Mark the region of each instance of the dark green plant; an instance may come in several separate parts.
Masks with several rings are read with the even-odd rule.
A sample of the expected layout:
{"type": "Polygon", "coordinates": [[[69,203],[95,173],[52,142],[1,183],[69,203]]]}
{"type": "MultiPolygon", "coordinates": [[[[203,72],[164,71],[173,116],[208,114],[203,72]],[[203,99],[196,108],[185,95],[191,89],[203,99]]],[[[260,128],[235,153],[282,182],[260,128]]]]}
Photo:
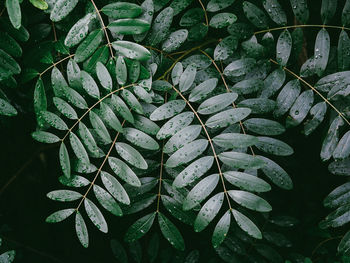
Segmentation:
{"type": "MultiPolygon", "coordinates": [[[[276,1],[187,0],[103,1],[85,0],[29,1],[42,11],[33,37],[36,43],[27,57],[17,61],[11,57],[21,56],[20,46],[11,36],[20,41],[28,40],[29,36],[21,23],[20,4],[18,0],[6,0],[6,6],[9,18],[0,18],[0,66],[0,82],[9,86],[17,86],[15,75],[20,74],[20,83],[34,83],[34,111],[38,127],[31,135],[38,142],[56,144],[62,175],[58,179],[63,188],[47,193],[49,199],[64,202],[62,208],[47,217],[46,222],[55,223],[74,216],[73,227],[81,244],[86,248],[93,241],[86,223],[87,217],[102,232],[107,233],[109,224],[118,225],[121,216],[130,220],[124,236],[117,238],[129,243],[134,260],[140,262],[138,255],[145,249],[138,240],[146,235],[154,246],[148,249],[150,262],[156,262],[158,253],[160,233],[177,250],[184,251],[186,241],[181,224],[189,225],[198,233],[209,227],[211,239],[207,241],[225,262],[307,262],[311,261],[295,251],[283,227],[294,226],[298,220],[275,212],[272,203],[279,200],[279,192],[293,189],[293,183],[284,166],[294,151],[284,140],[283,133],[297,128],[301,136],[310,136],[316,130],[324,129],[326,134],[320,144],[322,161],[328,162],[331,174],[350,176],[349,88],[350,84],[350,1],[322,0],[312,5],[305,0],[276,1]],[[113,214],[116,218],[107,221],[107,213],[113,214]]],[[[350,219],[349,192],[350,186],[348,182],[333,191],[324,202],[325,206],[336,209],[319,224],[321,228],[344,226],[350,219]]],[[[15,115],[17,111],[1,91],[0,114],[15,115]]],[[[112,249],[119,261],[127,262],[127,254],[119,241],[112,240],[112,249]]],[[[340,241],[338,252],[345,255],[350,251],[349,231],[340,241]]],[[[181,254],[181,261],[196,262],[197,252],[192,250],[191,255],[181,254]]]]}

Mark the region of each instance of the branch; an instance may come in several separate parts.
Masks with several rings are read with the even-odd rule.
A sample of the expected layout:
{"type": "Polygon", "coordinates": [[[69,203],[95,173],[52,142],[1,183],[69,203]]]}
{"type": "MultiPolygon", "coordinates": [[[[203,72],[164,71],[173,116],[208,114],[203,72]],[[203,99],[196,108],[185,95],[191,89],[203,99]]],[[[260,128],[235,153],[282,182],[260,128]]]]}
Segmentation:
{"type": "Polygon", "coordinates": [[[214,156],[214,158],[216,162],[219,174],[222,184],[225,195],[228,202],[229,208],[231,211],[232,209],[229,196],[226,188],[225,183],[223,176],[223,174],[221,170],[221,166],[215,149],[211,138],[205,126],[205,125],[196,111],[190,103],[179,90],[177,90],[173,85],[172,87],[176,93],[180,94],[179,95],[186,103],[195,115],[198,120],[200,123],[205,133],[208,140],[214,156]]]}
{"type": "MultiPolygon", "coordinates": [[[[97,171],[95,176],[92,182],[91,182],[89,187],[83,196],[81,200],[76,209],[76,211],[77,213],[79,209],[83,202],[86,198],[88,194],[92,188],[94,184],[98,177],[98,176],[101,172],[104,165],[108,159],[112,151],[117,140],[119,136],[120,132],[118,132],[115,137],[108,152],[105,157],[102,163],[97,171]]],[[[125,119],[121,125],[123,126],[125,123],[125,119]]]]}
{"type": "MultiPolygon", "coordinates": [[[[224,75],[223,73],[215,62],[213,58],[207,53],[204,51],[200,49],[199,51],[209,58],[220,75],[222,79],[227,92],[230,93],[231,91],[228,86],[224,77],[224,75]]],[[[243,124],[242,121],[239,121],[239,124],[242,130],[243,134],[246,134],[246,132],[243,124]]],[[[254,157],[255,155],[253,148],[250,145],[249,147],[251,152],[254,157]]],[[[233,108],[237,108],[238,107],[234,104],[236,103],[232,103],[233,108]]]]}
{"type": "Polygon", "coordinates": [[[254,35],[275,31],[288,29],[295,28],[310,28],[314,27],[319,28],[328,28],[345,30],[350,31],[350,28],[345,27],[343,26],[325,25],[313,25],[303,24],[301,25],[295,25],[285,26],[281,27],[273,28],[268,29],[255,32],[254,31],[254,35]]]}
{"type": "Polygon", "coordinates": [[[98,16],[102,26],[102,30],[104,31],[106,37],[107,43],[108,46],[111,54],[111,57],[114,58],[114,53],[112,47],[107,30],[101,15],[94,1],[92,0],[91,1],[91,2],[93,5],[98,16]]]}
{"type": "MultiPolygon", "coordinates": [[[[283,66],[282,69],[299,80],[305,85],[311,89],[327,103],[330,107],[334,109],[343,120],[350,126],[350,122],[332,103],[324,96],[314,87],[298,75],[292,71],[287,68],[288,67],[283,66]]],[[[272,59],[270,59],[271,62],[279,66],[281,66],[278,62],[272,59]]]]}
{"type": "Polygon", "coordinates": [[[117,92],[125,89],[129,87],[134,86],[134,84],[130,84],[126,86],[124,86],[118,89],[113,91],[106,95],[102,98],[100,99],[94,104],[85,112],[84,113],[72,126],[67,132],[61,140],[63,142],[72,131],[76,125],[78,125],[81,120],[94,108],[104,100],[113,94],[117,92]]]}

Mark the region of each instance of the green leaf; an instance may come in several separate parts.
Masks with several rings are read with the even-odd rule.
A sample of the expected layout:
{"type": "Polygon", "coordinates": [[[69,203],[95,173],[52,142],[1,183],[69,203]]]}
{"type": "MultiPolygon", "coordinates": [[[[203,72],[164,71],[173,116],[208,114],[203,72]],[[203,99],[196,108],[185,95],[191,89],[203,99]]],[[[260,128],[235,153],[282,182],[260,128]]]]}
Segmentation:
{"type": "Polygon", "coordinates": [[[298,97],[301,89],[299,80],[291,80],[285,85],[277,97],[276,102],[276,107],[274,111],[274,116],[276,117],[280,117],[287,113],[290,108],[291,108],[295,101],[298,97]]]}
{"type": "Polygon", "coordinates": [[[139,19],[132,19],[126,18],[128,19],[119,19],[110,23],[107,28],[112,32],[118,34],[128,35],[137,34],[141,34],[148,31],[150,27],[150,24],[146,21],[139,19]]]}
{"type": "Polygon", "coordinates": [[[170,34],[167,39],[163,42],[162,46],[162,50],[168,53],[172,52],[180,48],[181,45],[186,41],[188,34],[188,30],[184,29],[180,29],[170,34]]]}
{"type": "Polygon", "coordinates": [[[153,224],[156,214],[156,212],[153,212],[139,219],[133,224],[129,227],[124,237],[125,241],[130,243],[141,238],[143,236],[149,231],[153,224]]]}
{"type": "Polygon", "coordinates": [[[143,10],[142,9],[139,5],[131,3],[123,2],[115,2],[117,3],[112,3],[105,6],[101,9],[102,12],[109,17],[115,19],[128,18],[132,18],[137,17],[141,14],[143,10]]]}
{"type": "Polygon", "coordinates": [[[251,112],[252,111],[248,108],[233,108],[235,109],[231,109],[221,112],[220,112],[211,117],[206,121],[205,125],[210,128],[223,128],[238,122],[242,120],[248,116],[251,112]]]}
{"type": "Polygon", "coordinates": [[[279,140],[273,138],[267,137],[258,137],[258,142],[254,144],[259,150],[267,153],[279,156],[288,156],[293,154],[294,152],[292,148],[287,144],[279,140]]]}
{"type": "Polygon", "coordinates": [[[290,3],[292,7],[294,14],[300,23],[306,24],[309,18],[309,11],[307,3],[307,1],[301,0],[290,0],[290,3]]]}
{"type": "Polygon", "coordinates": [[[59,117],[55,114],[51,112],[47,111],[41,111],[40,114],[41,117],[51,126],[56,129],[61,130],[68,130],[68,127],[64,121],[59,117]]]}
{"type": "MultiPolygon", "coordinates": [[[[319,77],[320,76],[321,76],[326,68],[327,67],[330,50],[330,37],[326,29],[322,28],[317,35],[315,43],[315,51],[314,56],[315,70],[319,77]]],[[[324,3],[325,0],[323,0],[324,3]]]]}
{"type": "Polygon", "coordinates": [[[174,224],[166,217],[162,214],[163,213],[158,212],[158,221],[160,229],[163,235],[169,242],[169,243],[177,249],[183,251],[185,250],[185,246],[183,238],[181,234],[174,224]]]}
{"type": "Polygon", "coordinates": [[[285,71],[284,70],[279,68],[279,69],[274,70],[264,81],[264,86],[265,86],[261,93],[260,97],[268,98],[272,96],[281,88],[285,81],[286,77],[285,71]]]}
{"type": "Polygon", "coordinates": [[[199,139],[187,144],[183,147],[178,150],[173,154],[170,156],[165,165],[169,167],[176,167],[187,163],[193,160],[203,153],[206,149],[208,145],[208,140],[204,139],[199,139]]]}
{"type": "MultiPolygon", "coordinates": [[[[102,232],[107,233],[108,231],[108,227],[106,222],[101,212],[97,206],[91,201],[89,199],[85,198],[84,200],[84,204],[85,210],[88,216],[94,225],[102,232]]],[[[103,200],[105,206],[107,206],[106,200],[103,200]]],[[[104,197],[100,196],[101,199],[104,197]]]]}
{"type": "Polygon", "coordinates": [[[117,240],[116,239],[112,239],[110,243],[111,247],[111,249],[115,258],[121,263],[127,263],[128,261],[128,257],[126,252],[124,248],[121,243],[117,240]]]}
{"type": "Polygon", "coordinates": [[[259,91],[263,89],[264,85],[264,82],[258,79],[247,79],[249,80],[244,80],[237,83],[230,88],[231,91],[240,95],[245,95],[254,93],[259,91]]]}
{"type": "Polygon", "coordinates": [[[228,233],[230,226],[231,216],[231,212],[229,209],[221,218],[217,224],[214,230],[212,238],[212,244],[214,248],[217,248],[225,239],[228,233]]]}
{"type": "Polygon", "coordinates": [[[239,227],[249,235],[257,239],[262,239],[262,235],[261,232],[257,226],[247,217],[245,215],[234,209],[233,208],[232,213],[239,227]]]}
{"type": "Polygon", "coordinates": [[[69,157],[68,151],[64,143],[62,142],[60,146],[59,153],[59,157],[60,163],[62,170],[63,173],[65,177],[70,178],[71,174],[70,158],[69,157]]]}
{"type": "Polygon", "coordinates": [[[234,23],[227,28],[228,33],[234,37],[238,40],[246,40],[252,37],[254,33],[254,32],[252,27],[246,23],[234,23]]]}
{"type": "MultiPolygon", "coordinates": [[[[139,78],[141,69],[141,65],[139,61],[133,60],[132,59],[130,66],[128,64],[129,81],[132,83],[136,83],[139,78]]],[[[134,86],[134,91],[137,88],[143,88],[139,86],[134,86]]],[[[153,100],[150,100],[150,104],[152,101],[153,100]]]]}
{"type": "Polygon", "coordinates": [[[123,128],[120,122],[116,116],[111,108],[106,104],[102,102],[100,104],[101,108],[100,109],[100,115],[103,120],[108,126],[112,128],[118,132],[123,132],[123,128]]]}
{"type": "Polygon", "coordinates": [[[279,123],[278,122],[266,119],[258,118],[252,118],[247,120],[243,123],[246,128],[250,131],[261,135],[271,136],[275,135],[279,135],[285,132],[285,128],[279,123]]]}
{"type": "Polygon", "coordinates": [[[100,94],[99,89],[95,81],[90,74],[84,71],[81,71],[81,79],[83,87],[83,88],[87,93],[87,94],[96,99],[98,99],[100,98],[100,94]]]}
{"type": "Polygon", "coordinates": [[[228,77],[240,77],[246,74],[252,70],[256,63],[256,60],[252,58],[242,58],[244,59],[239,59],[232,62],[224,69],[224,75],[228,77]]]}
{"type": "Polygon", "coordinates": [[[198,214],[194,223],[194,228],[195,232],[199,232],[205,229],[218,213],[220,210],[223,203],[224,197],[224,193],[218,193],[209,199],[202,207],[198,214]]]}
{"type": "Polygon", "coordinates": [[[88,155],[88,154],[85,149],[79,138],[72,132],[71,132],[69,137],[70,139],[70,143],[75,154],[79,160],[85,163],[90,163],[90,161],[88,155]]]}
{"type": "Polygon", "coordinates": [[[132,110],[139,114],[144,114],[143,107],[140,103],[139,101],[132,92],[126,89],[125,89],[121,91],[121,95],[125,101],[129,106],[132,110]]]}
{"type": "Polygon", "coordinates": [[[39,9],[44,10],[48,9],[48,4],[43,0],[30,0],[30,1],[33,5],[34,6],[39,9]]]}
{"type": "Polygon", "coordinates": [[[97,199],[102,206],[107,210],[113,214],[117,216],[122,216],[122,211],[120,207],[111,195],[101,187],[95,184],[94,183],[93,188],[94,192],[97,199]]]}
{"type": "Polygon", "coordinates": [[[115,177],[106,172],[102,171],[101,172],[101,178],[103,183],[106,188],[116,200],[124,204],[128,205],[130,204],[130,200],[128,195],[124,188],[115,177]]]}
{"type": "Polygon", "coordinates": [[[136,149],[129,145],[128,144],[119,142],[120,143],[115,143],[115,146],[116,150],[121,157],[129,163],[134,166],[140,169],[147,169],[148,167],[147,163],[146,162],[142,156],[136,149]]]}
{"type": "Polygon", "coordinates": [[[83,197],[80,193],[74,191],[68,190],[56,190],[48,193],[47,196],[49,198],[52,200],[63,202],[75,201],[83,197]]]}
{"type": "Polygon", "coordinates": [[[79,211],[77,211],[75,221],[75,227],[77,236],[81,244],[86,248],[87,248],[89,244],[88,231],[84,220],[79,211]]]}
{"type": "Polygon", "coordinates": [[[212,139],[215,144],[225,149],[241,148],[245,148],[254,145],[258,142],[258,140],[255,136],[237,133],[224,133],[216,136],[212,139]]]}
{"type": "Polygon", "coordinates": [[[338,246],[338,248],[337,248],[339,253],[345,254],[349,251],[350,247],[349,240],[350,242],[350,231],[348,231],[344,236],[340,242],[338,246]]]}
{"type": "Polygon", "coordinates": [[[255,5],[249,2],[245,1],[243,3],[243,10],[245,15],[252,24],[258,28],[264,29],[269,27],[268,23],[268,19],[263,11],[255,5]]]}
{"type": "Polygon", "coordinates": [[[129,184],[137,187],[141,186],[141,183],[139,179],[136,175],[130,168],[129,166],[122,161],[118,159],[113,157],[109,157],[108,160],[108,162],[110,166],[114,173],[124,181],[129,184]]]}
{"type": "Polygon", "coordinates": [[[36,131],[31,134],[34,140],[44,143],[55,143],[60,141],[60,138],[53,134],[48,132],[42,131],[36,131]]]}
{"type": "Polygon", "coordinates": [[[126,128],[125,127],[123,136],[124,134],[125,139],[137,146],[145,149],[152,150],[158,150],[159,148],[159,144],[151,137],[145,133],[136,129],[132,128],[126,128]]]}
{"type": "Polygon", "coordinates": [[[0,31],[0,48],[11,56],[16,57],[20,57],[22,54],[22,49],[20,45],[6,32],[4,32],[0,31]]]}
{"type": "Polygon", "coordinates": [[[287,24],[287,18],[286,14],[283,10],[283,9],[277,0],[264,0],[263,5],[265,10],[266,10],[270,17],[275,23],[279,25],[284,26],[287,24]]]}
{"type": "Polygon", "coordinates": [[[179,23],[181,25],[179,26],[188,27],[193,26],[203,21],[204,17],[204,13],[202,8],[190,8],[192,9],[188,9],[182,16],[179,23]]]}
{"type": "Polygon", "coordinates": [[[111,142],[112,141],[108,131],[104,124],[98,115],[92,111],[90,111],[89,114],[90,121],[93,127],[98,135],[106,144],[111,142]]]}
{"type": "Polygon", "coordinates": [[[222,162],[230,167],[234,168],[243,169],[259,169],[264,167],[265,163],[265,162],[254,156],[248,154],[237,152],[223,152],[218,155],[219,158],[222,162]]]}
{"type": "Polygon", "coordinates": [[[15,258],[16,252],[15,250],[10,250],[5,252],[0,255],[0,262],[9,263],[13,262],[15,258]]]}
{"type": "Polygon", "coordinates": [[[343,27],[344,26],[349,26],[350,18],[350,1],[348,0],[347,0],[345,4],[343,9],[341,19],[343,27]]]}
{"type": "Polygon", "coordinates": [[[93,136],[87,127],[81,122],[79,122],[78,134],[87,150],[90,156],[95,158],[100,157],[99,150],[99,149],[93,136]]]}
{"type": "Polygon", "coordinates": [[[186,106],[186,102],[183,100],[173,100],[171,101],[166,103],[161,106],[154,111],[153,112],[150,116],[150,119],[153,121],[158,121],[167,119],[172,117],[182,112],[183,110],[186,106]]]}
{"type": "Polygon", "coordinates": [[[228,26],[232,24],[237,21],[237,16],[231,13],[219,13],[215,15],[210,19],[209,25],[214,28],[223,28],[228,26]]]}
{"type": "Polygon", "coordinates": [[[116,41],[112,43],[112,47],[121,55],[131,59],[134,59],[140,61],[146,61],[150,59],[151,55],[149,51],[145,48],[142,46],[132,42],[126,41],[116,41]]]}
{"type": "Polygon", "coordinates": [[[197,70],[197,68],[195,64],[190,64],[185,70],[180,77],[179,84],[179,88],[181,92],[185,92],[186,91],[191,87],[194,82],[196,76],[197,70]]]}
{"type": "Polygon", "coordinates": [[[169,7],[168,7],[164,9],[157,15],[157,16],[153,22],[147,41],[147,43],[151,45],[151,46],[155,46],[162,42],[167,36],[169,32],[170,27],[172,23],[174,12],[173,8],[169,7]]]}
{"type": "Polygon", "coordinates": [[[130,111],[128,107],[122,99],[117,96],[112,95],[112,97],[110,105],[112,107],[114,107],[114,111],[121,115],[124,119],[131,123],[133,123],[135,122],[134,117],[130,111]]]}
{"type": "Polygon", "coordinates": [[[60,183],[66,186],[73,187],[77,188],[86,186],[90,184],[91,182],[85,178],[81,176],[75,175],[73,177],[68,179],[68,178],[64,176],[60,176],[59,179],[60,183]]]}
{"type": "Polygon", "coordinates": [[[68,101],[75,106],[80,109],[84,109],[83,110],[88,108],[88,105],[84,98],[76,91],[74,89],[67,87],[64,90],[63,88],[63,92],[68,101]]]}
{"type": "Polygon", "coordinates": [[[321,123],[323,120],[327,111],[327,106],[325,102],[319,102],[311,108],[310,113],[310,114],[312,117],[312,119],[308,121],[308,122],[304,124],[304,132],[306,136],[310,135],[321,123]]]}
{"type": "Polygon", "coordinates": [[[183,11],[184,10],[194,1],[192,0],[174,0],[170,3],[170,7],[173,8],[174,12],[174,15],[176,15],[183,11]]]}
{"type": "Polygon", "coordinates": [[[234,55],[234,51],[237,49],[238,43],[238,39],[234,36],[228,36],[223,39],[220,42],[216,47],[214,51],[214,60],[218,61],[222,61],[227,59],[231,56],[234,55]]]}
{"type": "Polygon", "coordinates": [[[258,158],[265,162],[265,164],[261,169],[266,176],[276,185],[281,188],[287,190],[291,190],[293,187],[293,183],[291,179],[287,173],[277,164],[273,161],[267,158],[262,156],[258,156],[258,158]]]}
{"type": "Polygon", "coordinates": [[[211,175],[206,177],[194,186],[187,196],[183,204],[183,210],[188,211],[186,210],[190,210],[195,207],[212,193],[212,192],[216,187],[218,183],[220,178],[219,174],[213,174],[211,175]]]}
{"type": "Polygon", "coordinates": [[[137,115],[136,114],[134,124],[133,122],[134,127],[148,134],[152,135],[156,135],[160,129],[158,125],[153,122],[145,117],[144,117],[140,115],[137,115]]]}
{"type": "Polygon", "coordinates": [[[0,98],[0,115],[13,116],[17,115],[17,111],[11,104],[4,100],[0,98]]]}
{"type": "Polygon", "coordinates": [[[327,161],[328,160],[332,157],[333,153],[337,146],[339,139],[339,130],[344,124],[344,123],[343,119],[339,116],[332,121],[327,134],[322,144],[322,148],[321,151],[320,156],[323,161],[327,161]]]}
{"type": "Polygon", "coordinates": [[[336,159],[343,159],[347,158],[350,154],[350,131],[349,131],[345,133],[338,143],[333,153],[333,158],[336,159]]]}
{"type": "Polygon", "coordinates": [[[87,59],[94,53],[101,43],[104,35],[103,31],[101,29],[97,29],[89,34],[86,38],[78,47],[75,54],[74,59],[77,63],[83,62],[87,59]]]}
{"type": "Polygon", "coordinates": [[[282,66],[286,66],[288,61],[291,54],[292,48],[292,39],[291,35],[288,30],[284,30],[280,35],[277,42],[276,53],[277,51],[276,56],[277,62],[282,66]]]}
{"type": "MultiPolygon", "coordinates": [[[[154,5],[153,0],[145,0],[141,5],[141,9],[142,7],[143,11],[142,15],[138,17],[138,18],[143,20],[149,23],[151,23],[153,18],[154,12],[154,5]]],[[[133,35],[133,37],[136,42],[140,42],[143,41],[147,34],[147,32],[144,32],[146,33],[135,35],[133,35]]]]}
{"type": "Polygon", "coordinates": [[[89,24],[94,17],[93,13],[88,13],[82,18],[77,21],[69,31],[64,41],[64,44],[68,47],[72,47],[78,44],[87,36],[89,29],[89,24]]]}
{"type": "Polygon", "coordinates": [[[308,90],[301,93],[301,94],[296,100],[290,110],[286,123],[287,126],[296,126],[303,122],[312,106],[314,101],[314,93],[312,90],[308,90]]]}
{"type": "Polygon", "coordinates": [[[173,186],[179,188],[184,187],[192,183],[202,176],[203,175],[212,167],[214,160],[215,159],[211,156],[207,156],[199,159],[195,161],[185,168],[182,172],[178,174],[173,183],[173,186]]]}
{"type": "Polygon", "coordinates": [[[164,153],[171,153],[178,150],[179,149],[196,139],[199,135],[202,129],[203,128],[199,125],[192,125],[182,129],[182,130],[176,133],[172,138],[168,140],[168,142],[164,145],[163,150],[164,153]]]}
{"type": "Polygon", "coordinates": [[[207,11],[210,12],[216,12],[218,11],[226,8],[233,4],[235,0],[210,0],[207,5],[207,11]]]}
{"type": "Polygon", "coordinates": [[[188,211],[183,211],[182,206],[182,204],[178,202],[174,199],[168,196],[162,194],[161,199],[164,206],[172,216],[173,216],[184,223],[192,226],[195,219],[195,214],[188,211]]]}
{"type": "Polygon", "coordinates": [[[77,0],[57,0],[54,5],[50,15],[50,19],[55,22],[58,22],[64,19],[75,7],[77,5],[79,1],[77,0]]]}
{"type": "Polygon", "coordinates": [[[130,206],[129,206],[123,210],[125,215],[133,214],[141,211],[147,208],[152,204],[154,203],[157,198],[157,195],[155,194],[147,194],[143,196],[142,195],[142,200],[138,201],[134,201],[132,205],[130,206]]]}
{"type": "MultiPolygon", "coordinates": [[[[196,102],[201,100],[205,98],[216,88],[218,81],[218,79],[216,78],[213,78],[206,80],[194,88],[191,92],[189,96],[189,101],[192,102],[196,102]]],[[[173,81],[173,82],[175,86],[174,79],[173,81]]]]}
{"type": "Polygon", "coordinates": [[[237,99],[238,95],[235,93],[224,93],[210,98],[201,103],[199,107],[198,108],[198,113],[203,114],[211,114],[215,113],[224,109],[231,104],[237,99]]]}
{"type": "Polygon", "coordinates": [[[17,62],[9,55],[1,49],[0,50],[0,58],[1,62],[0,67],[0,81],[4,80],[8,78],[13,75],[18,74],[21,72],[21,69],[17,62]]]}
{"type": "Polygon", "coordinates": [[[335,14],[337,6],[337,1],[327,0],[322,0],[321,11],[321,18],[323,22],[323,24],[328,24],[331,20],[335,14]]]}
{"type": "Polygon", "coordinates": [[[173,135],[182,129],[187,126],[192,122],[194,118],[194,114],[191,112],[184,112],[174,117],[165,123],[161,128],[156,135],[157,139],[161,140],[169,137],[173,135]]]}
{"type": "Polygon", "coordinates": [[[127,68],[123,57],[122,56],[118,56],[116,63],[116,75],[118,84],[122,85],[126,84],[127,80],[127,68]]]}
{"type": "Polygon", "coordinates": [[[349,200],[349,197],[350,183],[346,183],[336,188],[325,198],[323,203],[325,207],[334,208],[347,204],[349,200]]]}
{"type": "MultiPolygon", "coordinates": [[[[180,80],[180,78],[183,72],[183,66],[181,62],[177,62],[173,68],[171,73],[171,77],[173,85],[178,85],[180,80]]],[[[172,86],[170,83],[169,86],[172,86]]],[[[168,88],[171,89],[171,87],[168,88]]]]}
{"type": "Polygon", "coordinates": [[[70,119],[74,120],[78,119],[77,113],[76,112],[67,102],[60,98],[56,97],[54,97],[53,100],[53,102],[58,110],[66,117],[70,119]]]}
{"type": "Polygon", "coordinates": [[[21,17],[20,1],[18,0],[6,0],[6,6],[10,21],[14,28],[19,29],[21,26],[21,21],[22,15],[21,17]]]}
{"type": "Polygon", "coordinates": [[[239,187],[239,188],[247,191],[256,192],[266,192],[271,190],[271,186],[263,180],[259,178],[256,176],[245,173],[234,171],[227,171],[229,172],[224,172],[224,176],[227,181],[233,185],[239,187]]]}
{"type": "Polygon", "coordinates": [[[256,98],[252,99],[247,99],[242,101],[237,104],[238,107],[242,107],[251,109],[253,114],[265,114],[270,112],[274,110],[276,105],[276,102],[273,100],[268,99],[264,98],[256,98]]]}
{"type": "Polygon", "coordinates": [[[350,68],[350,60],[348,55],[346,54],[350,54],[350,39],[346,31],[342,30],[339,36],[338,44],[337,49],[337,56],[338,66],[338,70],[342,71],[346,70],[350,68]]]}
{"type": "Polygon", "coordinates": [[[110,74],[107,69],[105,65],[100,62],[97,62],[96,65],[96,74],[99,80],[102,87],[109,91],[111,91],[113,87],[113,82],[110,74]]]}
{"type": "Polygon", "coordinates": [[[233,200],[242,206],[243,206],[249,209],[260,212],[268,212],[272,210],[272,208],[269,203],[260,197],[254,194],[245,191],[237,190],[232,190],[228,191],[228,193],[233,200]]]}
{"type": "Polygon", "coordinates": [[[63,209],[65,210],[60,210],[53,213],[47,217],[45,221],[48,223],[55,223],[60,222],[66,219],[67,218],[75,212],[75,209],[63,209]]]}

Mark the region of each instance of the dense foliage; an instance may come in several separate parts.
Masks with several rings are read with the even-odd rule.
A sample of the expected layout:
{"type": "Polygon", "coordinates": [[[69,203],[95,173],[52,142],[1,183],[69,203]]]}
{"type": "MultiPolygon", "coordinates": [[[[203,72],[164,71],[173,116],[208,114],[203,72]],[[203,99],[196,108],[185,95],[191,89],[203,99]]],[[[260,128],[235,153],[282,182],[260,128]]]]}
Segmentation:
{"type": "MultiPolygon", "coordinates": [[[[119,262],[350,262],[350,233],[346,225],[350,220],[350,183],[343,178],[350,175],[350,37],[350,0],[291,1],[184,0],[107,1],[103,0],[6,0],[0,7],[0,110],[2,130],[4,175],[1,181],[0,196],[9,196],[1,202],[3,216],[0,231],[6,246],[0,254],[0,262],[28,262],[26,255],[31,253],[54,262],[104,262],[113,258],[119,262]],[[34,213],[40,213],[40,224],[49,223],[48,234],[62,241],[54,243],[62,249],[53,252],[34,249],[11,238],[11,233],[17,232],[14,217],[33,232],[38,227],[29,220],[34,213]],[[8,207],[35,200],[31,185],[21,184],[14,191],[9,190],[22,172],[36,178],[41,183],[34,189],[47,193],[48,201],[40,194],[37,210],[23,208],[24,212],[15,212],[8,207]],[[84,257],[79,243],[94,255],[84,257]],[[19,170],[11,175],[13,161],[19,170]],[[19,164],[29,153],[30,159],[19,164]]],[[[35,237],[39,243],[47,242],[40,238],[40,226],[35,237]]]]}

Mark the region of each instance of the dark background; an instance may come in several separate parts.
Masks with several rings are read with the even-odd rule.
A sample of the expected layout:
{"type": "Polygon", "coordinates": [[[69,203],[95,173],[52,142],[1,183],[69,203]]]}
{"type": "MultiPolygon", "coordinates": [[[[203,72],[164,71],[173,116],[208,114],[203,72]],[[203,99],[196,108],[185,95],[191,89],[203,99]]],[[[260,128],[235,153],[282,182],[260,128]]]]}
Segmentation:
{"type": "MultiPolygon", "coordinates": [[[[84,249],[80,244],[75,233],[73,216],[60,223],[52,225],[45,223],[45,217],[65,205],[49,200],[46,195],[50,190],[61,189],[57,179],[61,174],[61,170],[58,164],[58,146],[48,146],[34,142],[29,134],[36,129],[34,116],[31,109],[34,83],[30,83],[15,90],[10,91],[10,95],[14,100],[19,111],[19,116],[12,118],[0,118],[0,166],[1,170],[0,181],[0,234],[3,238],[3,244],[0,248],[1,252],[11,249],[17,250],[16,262],[50,262],[115,262],[110,246],[110,240],[114,238],[121,241],[126,229],[138,217],[117,218],[104,213],[110,229],[108,234],[104,234],[98,231],[89,220],[86,220],[90,238],[90,245],[88,249],[84,249]]],[[[293,180],[294,189],[290,191],[283,191],[274,187],[268,198],[271,203],[276,214],[286,214],[293,216],[299,220],[299,224],[289,232],[288,238],[293,242],[293,250],[305,256],[312,257],[317,262],[335,262],[336,250],[339,239],[333,239],[325,243],[314,251],[322,241],[345,233],[345,229],[322,231],[316,226],[330,211],[323,207],[322,202],[326,195],[345,180],[330,174],[327,169],[327,163],[322,163],[319,156],[322,141],[325,135],[327,125],[322,125],[314,134],[307,138],[302,134],[299,128],[290,130],[280,138],[294,148],[295,153],[291,156],[276,161],[289,173],[293,180]]],[[[177,224],[186,242],[187,253],[194,249],[198,249],[201,256],[201,262],[207,262],[208,258],[215,256],[215,252],[209,244],[211,238],[212,228],[196,234],[192,229],[181,224],[177,224]]],[[[319,5],[310,5],[310,14],[316,14],[309,22],[319,23],[319,5]]],[[[307,30],[307,35],[310,40],[308,47],[312,51],[314,38],[318,30],[307,30]]],[[[30,27],[34,28],[35,23],[44,17],[38,15],[27,21],[30,27]]],[[[165,240],[161,238],[161,248],[168,253],[175,253],[172,249],[166,250],[169,246],[165,240]]],[[[36,45],[34,32],[34,39],[23,52],[29,51],[36,45]]],[[[148,241],[150,235],[146,235],[140,242],[145,245],[148,241]]],[[[339,1],[339,6],[343,6],[343,1],[339,1]]],[[[237,7],[243,1],[237,1],[237,7]]],[[[339,24],[336,19],[333,24],[339,24]]]]}

